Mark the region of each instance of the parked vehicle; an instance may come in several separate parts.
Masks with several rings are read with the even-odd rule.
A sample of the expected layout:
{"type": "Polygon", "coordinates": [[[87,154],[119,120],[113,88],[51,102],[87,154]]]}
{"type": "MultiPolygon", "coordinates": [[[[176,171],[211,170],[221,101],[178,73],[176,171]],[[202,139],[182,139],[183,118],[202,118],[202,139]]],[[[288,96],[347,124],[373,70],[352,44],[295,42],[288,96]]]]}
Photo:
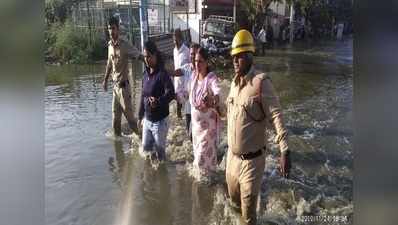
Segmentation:
{"type": "Polygon", "coordinates": [[[224,56],[228,55],[231,48],[232,41],[235,31],[235,24],[232,17],[211,15],[203,23],[203,31],[201,37],[201,46],[207,49],[211,55],[216,55],[216,56],[220,55],[224,56]]]}

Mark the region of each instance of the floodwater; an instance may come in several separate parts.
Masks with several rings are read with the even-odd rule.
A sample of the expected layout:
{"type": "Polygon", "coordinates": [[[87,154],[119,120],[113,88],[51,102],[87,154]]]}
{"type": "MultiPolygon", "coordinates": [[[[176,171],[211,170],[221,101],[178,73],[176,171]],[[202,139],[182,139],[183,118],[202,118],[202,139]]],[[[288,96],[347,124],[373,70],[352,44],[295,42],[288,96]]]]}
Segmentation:
{"type": "MultiPolygon", "coordinates": [[[[178,121],[174,113],[175,103],[171,104],[170,127],[168,137],[167,162],[156,168],[138,154],[139,138],[129,132],[124,120],[124,138],[114,138],[111,131],[111,91],[103,92],[101,83],[105,65],[88,65],[82,66],[69,65],[60,67],[46,66],[45,113],[46,225],[141,225],[238,224],[238,216],[228,203],[224,173],[224,161],[220,163],[215,179],[211,182],[194,182],[194,172],[191,168],[192,150],[184,128],[184,121],[178,121]]],[[[258,224],[352,224],[353,210],[353,159],[352,98],[353,90],[352,39],[341,42],[324,42],[310,48],[304,45],[268,51],[265,57],[254,57],[257,67],[269,73],[280,97],[287,127],[290,133],[289,140],[293,164],[291,179],[281,178],[277,170],[279,150],[272,142],[273,135],[271,131],[269,149],[267,153],[260,201],[258,205],[258,224]],[[341,222],[332,223],[333,219],[341,222]]],[[[136,63],[132,80],[134,104],[137,105],[140,92],[141,63],[136,63]]],[[[231,76],[230,65],[228,69],[220,68],[216,70],[223,79],[222,87],[227,93],[231,76]]],[[[226,146],[226,133],[224,129],[219,151],[221,156],[226,146]]]]}

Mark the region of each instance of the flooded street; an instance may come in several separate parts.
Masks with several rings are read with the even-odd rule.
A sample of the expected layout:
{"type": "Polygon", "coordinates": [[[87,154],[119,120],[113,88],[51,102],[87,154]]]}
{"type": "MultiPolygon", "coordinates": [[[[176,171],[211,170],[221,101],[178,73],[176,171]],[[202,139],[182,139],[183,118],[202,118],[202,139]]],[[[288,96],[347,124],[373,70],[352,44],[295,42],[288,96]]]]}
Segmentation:
{"type": "MultiPolygon", "coordinates": [[[[46,66],[45,114],[46,225],[141,225],[238,224],[238,216],[228,204],[223,166],[225,162],[221,162],[215,181],[210,184],[193,182],[191,166],[192,148],[185,131],[185,121],[176,120],[174,100],[170,108],[167,154],[168,161],[155,169],[138,154],[139,138],[129,133],[124,120],[124,137],[115,139],[110,132],[112,124],[112,91],[104,92],[101,85],[105,65],[89,65],[81,66],[46,66]]],[[[352,224],[353,208],[353,159],[352,98],[353,92],[352,39],[341,42],[325,42],[310,48],[304,45],[291,48],[270,50],[265,57],[254,57],[257,68],[268,72],[280,97],[286,124],[289,131],[289,142],[293,165],[291,179],[283,179],[278,172],[279,147],[272,143],[274,134],[270,133],[258,215],[258,224],[304,224],[300,220],[304,215],[337,216],[347,216],[348,222],[339,224],[352,224]]],[[[138,63],[131,81],[135,106],[140,96],[142,65],[138,63]]],[[[227,94],[232,74],[231,65],[227,69],[221,68],[216,69],[222,80],[223,93],[227,94]]],[[[224,129],[219,151],[223,152],[226,146],[226,130],[224,129]]]]}

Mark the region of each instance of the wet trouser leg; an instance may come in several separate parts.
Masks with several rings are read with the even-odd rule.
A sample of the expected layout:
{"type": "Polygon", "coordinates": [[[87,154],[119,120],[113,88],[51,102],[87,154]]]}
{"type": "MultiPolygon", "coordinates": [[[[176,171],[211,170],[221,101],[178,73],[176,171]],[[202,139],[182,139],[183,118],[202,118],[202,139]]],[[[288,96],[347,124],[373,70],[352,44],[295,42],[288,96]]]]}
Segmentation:
{"type": "Polygon", "coordinates": [[[168,119],[167,117],[162,120],[156,122],[152,122],[146,119],[144,119],[143,135],[143,150],[146,152],[150,152],[154,151],[154,147],[157,154],[159,160],[165,160],[166,156],[165,152],[167,136],[168,126],[168,119]]]}
{"type": "Polygon", "coordinates": [[[122,109],[119,99],[120,101],[118,93],[117,88],[114,88],[113,90],[112,109],[112,126],[114,134],[114,135],[119,136],[121,135],[121,123],[122,109]]]}
{"type": "Polygon", "coordinates": [[[234,207],[236,209],[240,212],[241,203],[240,200],[240,186],[239,182],[240,168],[241,166],[239,162],[234,157],[232,152],[228,151],[227,155],[226,168],[226,177],[228,192],[234,207]]]}
{"type": "Polygon", "coordinates": [[[227,160],[226,175],[227,184],[228,188],[228,192],[230,196],[233,203],[240,207],[242,215],[241,219],[243,224],[252,225],[256,224],[256,214],[257,200],[258,196],[261,186],[262,177],[265,165],[265,156],[263,155],[250,160],[242,160],[237,156],[230,152],[228,152],[227,160]]]}
{"type": "Polygon", "coordinates": [[[180,104],[177,100],[177,116],[178,118],[182,118],[181,109],[182,111],[182,104],[180,104]]]}
{"type": "Polygon", "coordinates": [[[138,133],[137,121],[134,116],[133,106],[131,98],[131,93],[130,86],[128,85],[124,86],[126,87],[120,88],[120,103],[122,110],[122,111],[125,117],[128,122],[129,126],[133,131],[133,132],[138,133]]]}
{"type": "Polygon", "coordinates": [[[143,125],[142,137],[142,141],[143,151],[145,152],[149,152],[153,151],[154,142],[154,138],[152,133],[150,127],[151,126],[150,121],[149,121],[144,118],[143,125]]]}
{"type": "Polygon", "coordinates": [[[164,118],[164,119],[153,124],[152,131],[155,141],[155,147],[158,154],[159,161],[160,160],[164,160],[166,159],[166,155],[165,151],[167,138],[168,128],[168,117],[164,118]]]}
{"type": "Polygon", "coordinates": [[[191,114],[185,114],[186,120],[186,126],[187,132],[189,136],[191,141],[192,141],[192,137],[191,126],[191,114]]]}

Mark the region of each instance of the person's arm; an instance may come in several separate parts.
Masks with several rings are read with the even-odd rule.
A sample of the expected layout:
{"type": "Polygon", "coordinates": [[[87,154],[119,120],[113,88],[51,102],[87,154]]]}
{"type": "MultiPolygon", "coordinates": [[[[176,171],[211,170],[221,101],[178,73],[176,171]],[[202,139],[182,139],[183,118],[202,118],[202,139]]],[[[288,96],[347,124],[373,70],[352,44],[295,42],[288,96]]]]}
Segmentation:
{"type": "Polygon", "coordinates": [[[182,78],[182,85],[180,85],[178,89],[175,89],[175,95],[177,102],[181,103],[185,102],[185,94],[187,82],[187,76],[189,64],[186,64],[181,67],[181,68],[174,71],[178,77],[182,78]]]}
{"type": "Polygon", "coordinates": [[[260,32],[257,34],[256,39],[260,39],[260,38],[262,31],[261,29],[260,32]]]}
{"type": "Polygon", "coordinates": [[[170,74],[171,76],[176,77],[181,77],[185,74],[184,73],[180,67],[179,69],[177,69],[170,74]]]}
{"type": "Polygon", "coordinates": [[[291,166],[290,157],[290,153],[287,142],[288,134],[287,130],[284,124],[282,112],[280,104],[279,99],[269,78],[262,81],[262,99],[261,99],[264,110],[266,114],[266,118],[270,120],[276,132],[275,143],[277,143],[279,146],[281,154],[280,161],[280,169],[283,177],[288,178],[291,166]]]}
{"type": "Polygon", "coordinates": [[[188,48],[184,46],[186,48],[184,48],[185,50],[183,51],[182,58],[180,64],[180,68],[181,68],[185,65],[190,63],[190,53],[188,48]]]}
{"type": "Polygon", "coordinates": [[[287,141],[287,130],[284,124],[282,112],[279,100],[279,98],[276,94],[273,86],[269,78],[262,80],[262,101],[264,109],[266,116],[271,122],[276,132],[276,136],[275,141],[279,146],[281,153],[285,152],[288,148],[287,141]]]}
{"type": "Polygon", "coordinates": [[[173,83],[171,79],[171,78],[167,72],[165,72],[160,75],[163,76],[161,80],[163,83],[164,91],[163,95],[160,96],[158,102],[159,100],[159,105],[168,105],[175,97],[175,93],[173,83]]]}
{"type": "Polygon", "coordinates": [[[107,92],[107,82],[111,73],[112,69],[112,64],[110,55],[108,53],[108,58],[106,67],[105,69],[105,73],[102,85],[105,92],[106,90],[107,92]]]}
{"type": "Polygon", "coordinates": [[[141,98],[140,99],[138,118],[141,121],[143,119],[144,115],[144,106],[145,108],[144,103],[145,105],[144,100],[144,82],[145,74],[142,80],[141,98]]]}
{"type": "Polygon", "coordinates": [[[191,89],[191,85],[194,74],[194,72],[190,66],[188,66],[186,74],[184,72],[184,94],[185,92],[184,97],[187,100],[185,101],[189,101],[189,97],[191,89]]]}
{"type": "Polygon", "coordinates": [[[220,103],[219,98],[219,96],[221,89],[219,85],[219,80],[215,74],[214,77],[210,78],[211,79],[209,85],[208,89],[209,88],[211,92],[211,94],[207,96],[211,96],[213,98],[208,98],[208,102],[206,102],[206,105],[209,107],[214,107],[214,108],[218,107],[219,103],[220,103]]]}

